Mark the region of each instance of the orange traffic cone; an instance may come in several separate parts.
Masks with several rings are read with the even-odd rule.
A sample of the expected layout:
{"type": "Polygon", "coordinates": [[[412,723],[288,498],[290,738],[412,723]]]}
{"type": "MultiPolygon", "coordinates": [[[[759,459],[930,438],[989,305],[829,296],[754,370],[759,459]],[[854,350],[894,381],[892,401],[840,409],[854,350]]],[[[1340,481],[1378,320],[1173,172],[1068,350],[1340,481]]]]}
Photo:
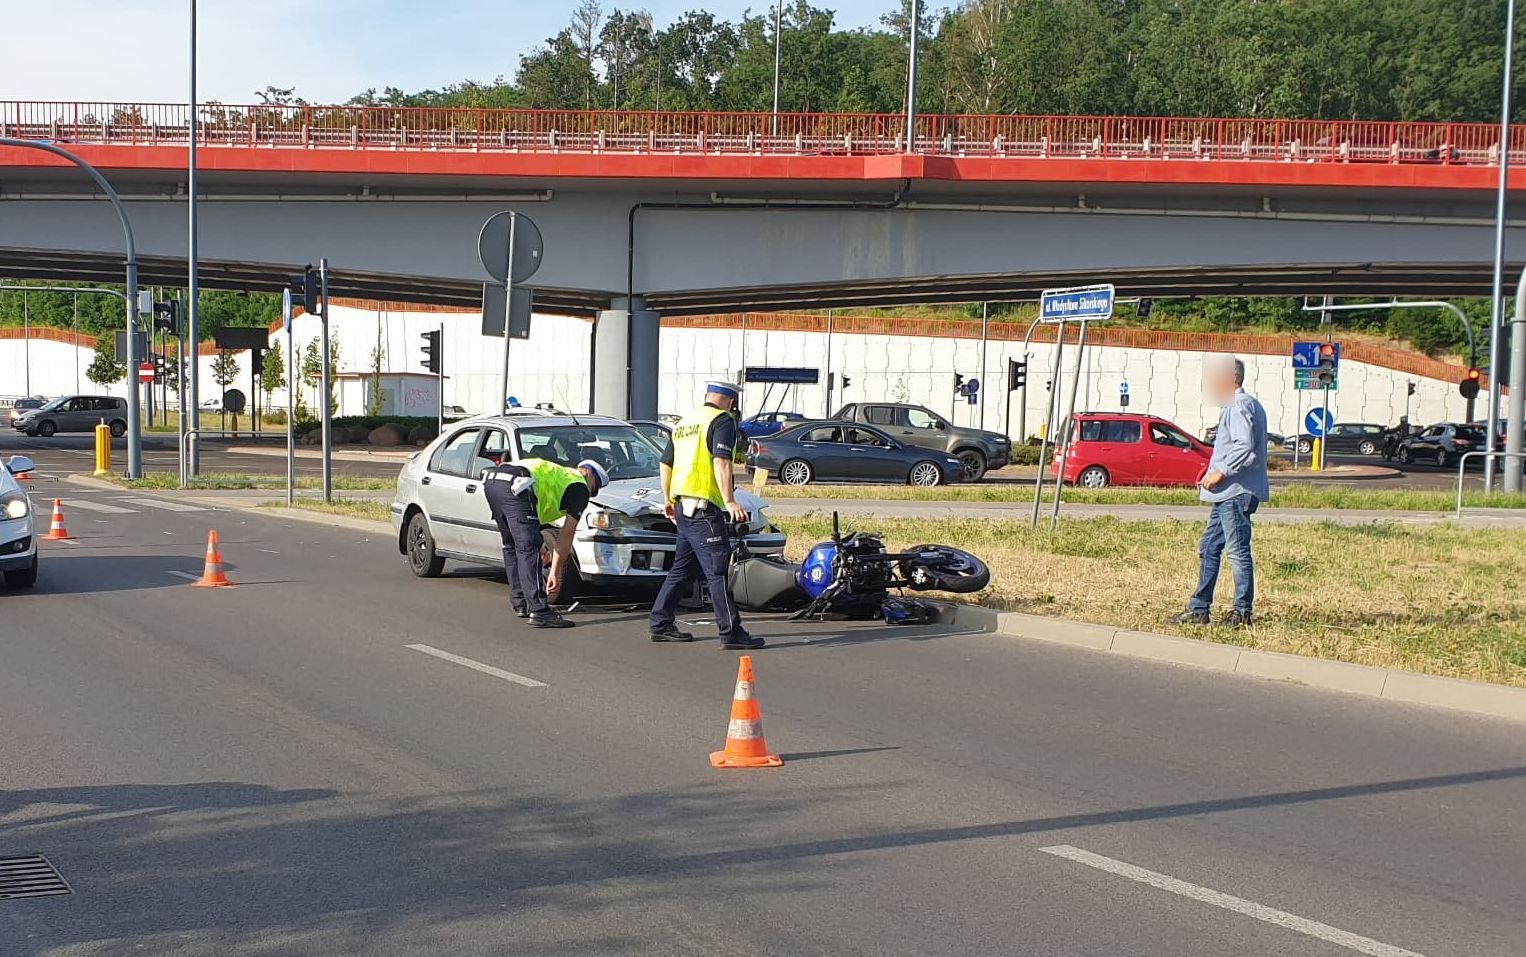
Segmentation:
{"type": "Polygon", "coordinates": [[[60,500],[56,498],[53,501],[53,507],[50,530],[39,538],[43,540],[56,541],[71,541],[75,539],[66,529],[60,500]]]}
{"type": "Polygon", "coordinates": [[[232,583],[228,579],[224,573],[222,560],[219,549],[219,540],[216,530],[210,530],[207,545],[203,576],[191,584],[196,587],[232,587],[232,583]]]}
{"type": "Polygon", "coordinates": [[[783,762],[779,755],[770,753],[764,739],[759,705],[754,698],[754,680],[750,656],[743,655],[739,661],[738,676],[724,750],[710,754],[711,764],[717,768],[757,768],[782,766],[783,762]]]}

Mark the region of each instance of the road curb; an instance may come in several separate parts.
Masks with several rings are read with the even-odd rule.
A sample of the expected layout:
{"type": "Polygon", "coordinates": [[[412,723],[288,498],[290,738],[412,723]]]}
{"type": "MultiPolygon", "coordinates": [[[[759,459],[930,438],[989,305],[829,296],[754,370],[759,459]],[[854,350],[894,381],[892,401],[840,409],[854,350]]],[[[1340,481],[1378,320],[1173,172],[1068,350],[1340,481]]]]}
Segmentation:
{"type": "Polygon", "coordinates": [[[966,605],[956,609],[954,621],[990,633],[1067,645],[1091,651],[1226,672],[1246,677],[1294,682],[1310,687],[1526,722],[1526,689],[1246,648],[1213,642],[966,605]]]}
{"type": "Polygon", "coordinates": [[[128,492],[139,490],[130,489],[120,484],[89,476],[72,473],[64,475],[64,481],[68,483],[87,487],[128,492]]]}
{"type": "Polygon", "coordinates": [[[364,518],[288,507],[280,504],[268,505],[209,498],[192,498],[187,500],[210,506],[252,512],[274,518],[290,519],[315,524],[363,531],[392,533],[390,523],[364,518]]]}

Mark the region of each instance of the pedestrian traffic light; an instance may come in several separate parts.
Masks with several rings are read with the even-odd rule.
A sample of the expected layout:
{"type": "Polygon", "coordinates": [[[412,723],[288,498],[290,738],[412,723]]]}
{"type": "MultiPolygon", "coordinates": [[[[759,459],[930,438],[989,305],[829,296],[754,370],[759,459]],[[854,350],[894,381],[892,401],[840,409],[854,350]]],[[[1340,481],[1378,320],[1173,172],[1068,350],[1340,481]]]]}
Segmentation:
{"type": "Polygon", "coordinates": [[[1012,391],[1026,386],[1027,362],[1008,358],[1008,390],[1012,391]]]}
{"type": "Polygon", "coordinates": [[[304,268],[303,274],[291,277],[288,284],[291,290],[294,303],[301,306],[308,315],[322,315],[325,304],[321,302],[322,296],[322,276],[319,269],[309,265],[304,268]]]}
{"type": "Polygon", "coordinates": [[[1468,369],[1465,376],[1459,384],[1459,392],[1464,399],[1473,399],[1479,394],[1481,385],[1481,373],[1478,368],[1474,367],[1468,369]]]}
{"type": "Polygon", "coordinates": [[[165,356],[156,354],[153,357],[154,372],[156,380],[165,378],[167,372],[165,356]]]}
{"type": "Polygon", "coordinates": [[[153,308],[153,328],[157,331],[162,331],[178,337],[180,333],[179,312],[178,303],[172,300],[164,302],[155,302],[153,308]]]}
{"type": "Polygon", "coordinates": [[[954,392],[957,394],[962,394],[964,383],[964,377],[958,373],[954,373],[954,392]]]}
{"type": "Polygon", "coordinates": [[[441,374],[442,370],[441,340],[442,330],[434,330],[421,335],[425,342],[423,347],[424,359],[421,365],[433,374],[441,374]]]}

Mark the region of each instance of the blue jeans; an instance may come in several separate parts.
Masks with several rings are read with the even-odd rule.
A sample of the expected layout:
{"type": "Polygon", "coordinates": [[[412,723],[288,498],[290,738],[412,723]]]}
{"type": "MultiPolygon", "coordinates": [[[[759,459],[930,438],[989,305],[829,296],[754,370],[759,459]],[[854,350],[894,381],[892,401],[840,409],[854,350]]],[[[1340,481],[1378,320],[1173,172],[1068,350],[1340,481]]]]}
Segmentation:
{"type": "Polygon", "coordinates": [[[1254,568],[1251,550],[1252,527],[1250,518],[1258,507],[1258,500],[1250,493],[1242,493],[1224,501],[1213,503],[1209,519],[1199,543],[1200,566],[1199,583],[1188,605],[1190,612],[1206,613],[1211,609],[1222,557],[1227,555],[1235,586],[1233,609],[1246,615],[1252,614],[1254,598],[1254,568]]]}

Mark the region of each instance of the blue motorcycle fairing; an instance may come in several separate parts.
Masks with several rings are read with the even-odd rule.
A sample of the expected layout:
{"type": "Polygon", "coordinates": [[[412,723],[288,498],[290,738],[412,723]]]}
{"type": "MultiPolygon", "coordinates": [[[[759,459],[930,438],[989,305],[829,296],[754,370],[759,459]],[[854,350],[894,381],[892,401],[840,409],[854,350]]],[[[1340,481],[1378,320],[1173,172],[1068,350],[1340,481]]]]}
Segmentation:
{"type": "Polygon", "coordinates": [[[837,546],[830,542],[823,542],[812,548],[801,565],[797,573],[797,584],[813,600],[820,597],[831,583],[833,575],[833,568],[837,553],[837,546]]]}

